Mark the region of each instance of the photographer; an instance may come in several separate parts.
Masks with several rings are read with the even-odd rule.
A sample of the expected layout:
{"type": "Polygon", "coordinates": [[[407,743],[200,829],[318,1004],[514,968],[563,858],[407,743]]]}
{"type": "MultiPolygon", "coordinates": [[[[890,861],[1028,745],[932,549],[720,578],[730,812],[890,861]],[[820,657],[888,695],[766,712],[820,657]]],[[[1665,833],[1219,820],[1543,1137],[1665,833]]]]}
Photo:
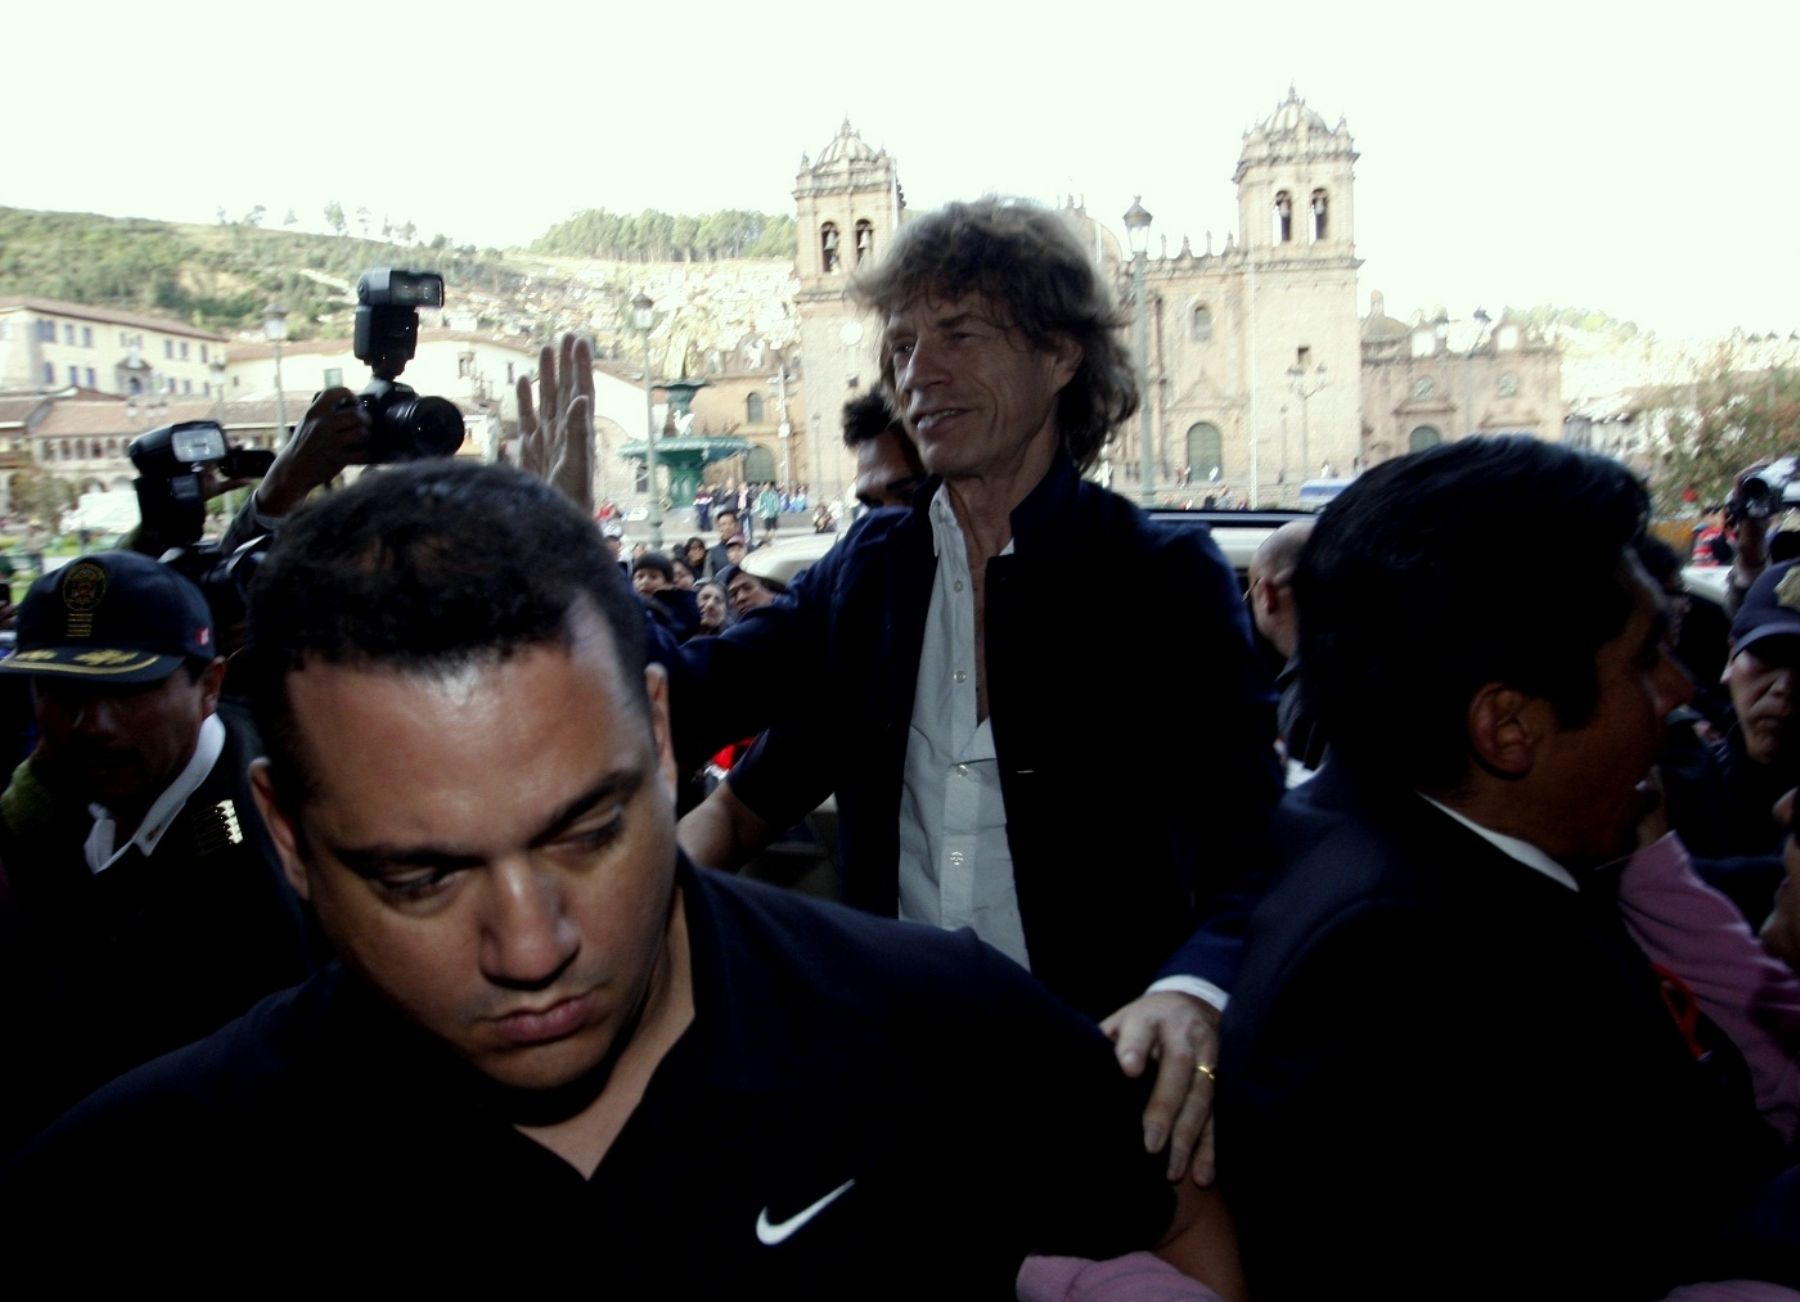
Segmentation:
{"type": "Polygon", "coordinates": [[[303,502],[311,492],[338,477],[349,466],[367,464],[373,459],[369,417],[348,388],[334,387],[317,394],[293,434],[280,449],[271,468],[229,526],[221,542],[221,551],[228,554],[257,536],[276,532],[287,516],[303,502]]]}

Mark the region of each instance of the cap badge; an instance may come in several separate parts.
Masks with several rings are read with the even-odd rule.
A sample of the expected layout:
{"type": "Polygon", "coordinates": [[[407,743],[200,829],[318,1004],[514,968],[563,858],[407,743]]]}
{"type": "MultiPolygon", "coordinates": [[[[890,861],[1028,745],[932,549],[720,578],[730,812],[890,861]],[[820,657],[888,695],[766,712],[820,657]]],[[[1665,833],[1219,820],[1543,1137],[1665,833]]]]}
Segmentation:
{"type": "Polygon", "coordinates": [[[107,585],[106,571],[99,564],[89,561],[81,561],[70,566],[60,588],[68,614],[67,631],[69,636],[85,638],[92,635],[94,613],[104,597],[107,585]]]}

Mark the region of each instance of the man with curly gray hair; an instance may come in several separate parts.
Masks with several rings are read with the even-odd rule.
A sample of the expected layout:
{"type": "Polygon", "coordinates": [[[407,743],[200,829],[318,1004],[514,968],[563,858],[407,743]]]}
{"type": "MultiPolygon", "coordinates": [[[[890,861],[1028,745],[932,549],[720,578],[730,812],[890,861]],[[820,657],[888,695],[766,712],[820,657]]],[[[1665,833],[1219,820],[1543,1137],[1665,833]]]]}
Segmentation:
{"type": "MultiPolygon", "coordinates": [[[[1244,901],[1266,858],[1266,823],[1277,796],[1271,698],[1232,573],[1205,532],[1165,527],[1080,474],[1139,401],[1114,299],[1065,218],[1034,203],[991,198],[949,206],[904,225],[885,261],[862,274],[851,293],[881,318],[881,377],[931,476],[910,509],[875,511],[796,583],[792,596],[685,650],[675,687],[677,743],[692,723],[690,752],[720,735],[743,736],[773,723],[811,731],[810,761],[733,794],[767,824],[784,828],[836,791],[846,900],[868,910],[975,932],[1105,1025],[1130,1076],[1158,1065],[1143,1130],[1147,1149],[1169,1148],[1169,1177],[1211,1180],[1210,1103],[1218,1014],[1235,974],[1244,901]],[[1191,687],[1175,712],[1143,710],[1141,692],[1110,700],[1110,670],[1160,660],[1191,687]],[[1183,594],[1176,628],[1159,614],[1157,646],[1143,642],[1147,612],[1166,610],[1170,592],[1183,594]]],[[[718,820],[684,829],[684,843],[699,862],[729,863],[734,841],[718,820]]]]}

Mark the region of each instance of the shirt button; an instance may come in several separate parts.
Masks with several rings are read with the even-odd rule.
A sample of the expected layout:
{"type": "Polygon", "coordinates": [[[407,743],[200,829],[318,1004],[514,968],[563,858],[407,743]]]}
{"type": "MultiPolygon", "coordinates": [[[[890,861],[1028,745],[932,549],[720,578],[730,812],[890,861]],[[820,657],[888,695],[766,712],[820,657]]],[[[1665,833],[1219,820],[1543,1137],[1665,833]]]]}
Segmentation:
{"type": "Polygon", "coordinates": [[[966,672],[960,669],[953,672],[953,680],[958,684],[966,682],[967,676],[966,672]]]}
{"type": "Polygon", "coordinates": [[[955,771],[960,775],[965,777],[969,776],[969,769],[967,764],[963,763],[958,763],[955,767],[955,771]]]}
{"type": "Polygon", "coordinates": [[[964,583],[960,580],[955,580],[953,586],[955,592],[960,593],[964,591],[964,583]]]}
{"type": "Polygon", "coordinates": [[[963,852],[951,852],[948,859],[952,867],[959,867],[963,866],[965,859],[963,852]]]}

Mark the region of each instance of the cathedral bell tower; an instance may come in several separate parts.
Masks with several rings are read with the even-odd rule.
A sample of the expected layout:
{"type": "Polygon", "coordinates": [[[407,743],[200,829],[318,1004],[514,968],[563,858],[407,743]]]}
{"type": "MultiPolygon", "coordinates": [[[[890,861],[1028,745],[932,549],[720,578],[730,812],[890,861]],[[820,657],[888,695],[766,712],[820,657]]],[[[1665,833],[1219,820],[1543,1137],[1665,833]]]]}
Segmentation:
{"type": "Polygon", "coordinates": [[[1361,453],[1361,362],[1354,240],[1353,170],[1357,155],[1346,122],[1331,126],[1291,91],[1271,116],[1246,132],[1234,180],[1237,186],[1248,305],[1247,374],[1251,428],[1263,466],[1277,472],[1287,489],[1309,478],[1350,474],[1361,453]]]}
{"type": "Polygon", "coordinates": [[[814,501],[840,495],[854,479],[854,461],[842,444],[840,414],[844,402],[879,384],[876,350],[879,326],[847,301],[845,290],[854,269],[884,255],[897,230],[904,203],[893,158],[866,145],[847,120],[814,162],[803,156],[795,187],[797,304],[800,321],[801,358],[806,389],[807,428],[793,436],[806,438],[806,462],[812,476],[811,494],[814,501]]]}

